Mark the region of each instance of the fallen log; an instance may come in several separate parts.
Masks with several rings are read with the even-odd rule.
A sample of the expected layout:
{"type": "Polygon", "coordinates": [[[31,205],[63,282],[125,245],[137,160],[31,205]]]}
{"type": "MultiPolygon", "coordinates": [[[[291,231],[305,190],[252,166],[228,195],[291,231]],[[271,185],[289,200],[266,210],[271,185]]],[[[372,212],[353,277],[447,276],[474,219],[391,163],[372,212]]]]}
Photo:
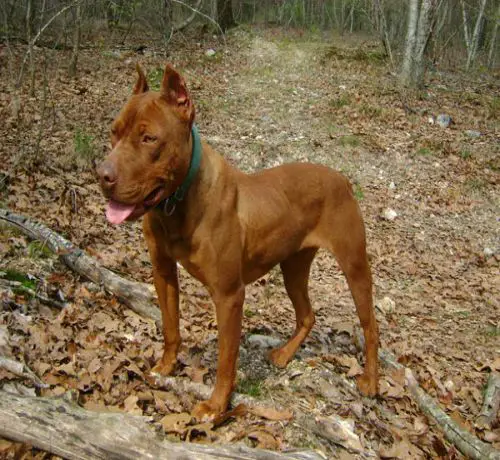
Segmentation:
{"type": "Polygon", "coordinates": [[[284,452],[275,452],[259,449],[253,449],[243,445],[224,446],[220,445],[205,445],[190,443],[178,443],[166,441],[148,425],[150,418],[122,413],[95,412],[86,410],[77,405],[71,396],[52,398],[28,397],[0,390],[0,436],[19,442],[28,443],[40,449],[68,459],[127,459],[134,460],[138,458],[147,459],[211,460],[223,458],[237,459],[282,460],[288,459],[317,460],[324,458],[313,451],[303,450],[284,452]]]}
{"type": "Polygon", "coordinates": [[[500,374],[496,372],[492,371],[489,376],[485,392],[484,393],[484,399],[482,408],[477,418],[475,423],[478,428],[485,429],[491,429],[496,421],[498,412],[500,405],[500,374]]]}
{"type": "Polygon", "coordinates": [[[34,221],[27,217],[13,213],[5,209],[0,209],[0,222],[18,230],[30,238],[42,241],[49,249],[57,255],[61,261],[74,271],[104,288],[108,292],[115,295],[132,310],[144,317],[153,319],[161,327],[161,314],[155,303],[155,294],[153,286],[143,283],[127,280],[104,267],[98,262],[72,243],[43,224],[34,221]]]}

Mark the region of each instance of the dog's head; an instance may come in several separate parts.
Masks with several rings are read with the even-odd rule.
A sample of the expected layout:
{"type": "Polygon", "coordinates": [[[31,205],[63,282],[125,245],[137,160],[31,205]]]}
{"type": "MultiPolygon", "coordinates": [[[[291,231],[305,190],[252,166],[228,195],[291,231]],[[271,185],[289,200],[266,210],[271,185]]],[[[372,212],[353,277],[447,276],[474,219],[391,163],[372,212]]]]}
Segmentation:
{"type": "Polygon", "coordinates": [[[173,193],[182,182],[189,167],[191,156],[191,130],[194,119],[195,111],[183,78],[171,66],[167,64],[159,92],[149,90],[145,74],[137,65],[138,78],[132,96],[114,121],[111,128],[111,140],[112,150],[105,160],[96,168],[103,193],[109,200],[106,211],[107,220],[115,225],[127,220],[135,220],[173,193]]]}

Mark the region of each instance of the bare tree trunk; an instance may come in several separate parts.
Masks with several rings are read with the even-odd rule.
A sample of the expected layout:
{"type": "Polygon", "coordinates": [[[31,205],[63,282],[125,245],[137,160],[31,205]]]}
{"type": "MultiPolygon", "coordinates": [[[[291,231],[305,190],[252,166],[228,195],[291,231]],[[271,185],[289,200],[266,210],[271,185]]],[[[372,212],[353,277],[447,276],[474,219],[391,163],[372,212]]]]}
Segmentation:
{"type": "Polygon", "coordinates": [[[465,6],[464,0],[461,0],[462,13],[463,21],[464,37],[467,53],[469,56],[471,44],[470,41],[470,36],[468,27],[468,23],[467,12],[465,6]]]}
{"type": "Polygon", "coordinates": [[[232,0],[217,0],[217,21],[221,29],[225,32],[230,28],[235,26],[236,24],[234,20],[232,6],[232,0]]]}
{"type": "Polygon", "coordinates": [[[78,3],[73,11],[74,19],[73,49],[68,71],[70,77],[76,77],[77,68],[78,56],[80,46],[81,34],[81,5],[82,4],[78,3]]]}
{"type": "Polygon", "coordinates": [[[476,58],[479,40],[480,39],[483,22],[485,6],[486,6],[487,0],[481,0],[480,6],[474,30],[468,51],[468,54],[466,66],[466,70],[470,70],[476,58]]]}
{"type": "Polygon", "coordinates": [[[418,13],[418,22],[415,27],[415,16],[417,16],[415,8],[418,8],[418,0],[411,0],[410,7],[409,19],[404,64],[401,74],[401,82],[407,86],[417,87],[422,85],[426,69],[424,58],[432,27],[432,19],[436,4],[436,0],[422,0],[420,6],[420,12],[418,13]]]}
{"type": "Polygon", "coordinates": [[[496,45],[496,40],[498,28],[500,21],[500,3],[499,5],[496,14],[495,18],[495,22],[490,40],[490,45],[488,55],[488,68],[492,69],[494,64],[495,53],[496,45]]]}
{"type": "Polygon", "coordinates": [[[410,0],[408,10],[408,19],[406,39],[405,49],[401,73],[401,79],[404,85],[411,85],[414,53],[415,46],[417,25],[418,19],[419,0],[410,0]]]}
{"type": "Polygon", "coordinates": [[[431,30],[432,17],[436,2],[436,0],[422,0],[419,17],[414,54],[414,67],[413,71],[414,85],[418,87],[422,85],[425,72],[425,64],[424,60],[426,47],[430,36],[431,30]]]}

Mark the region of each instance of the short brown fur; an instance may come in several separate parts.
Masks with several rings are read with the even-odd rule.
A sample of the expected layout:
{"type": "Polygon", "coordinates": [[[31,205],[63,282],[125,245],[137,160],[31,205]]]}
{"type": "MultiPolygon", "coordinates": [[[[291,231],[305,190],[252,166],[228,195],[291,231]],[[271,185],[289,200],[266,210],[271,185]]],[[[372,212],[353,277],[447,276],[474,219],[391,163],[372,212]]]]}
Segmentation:
{"type": "Polygon", "coordinates": [[[310,267],[318,248],[326,248],[334,255],[347,279],[365,336],[366,361],[364,374],[357,381],[362,394],[374,396],[378,389],[378,330],[373,310],[371,274],[366,253],[364,224],[350,185],[344,176],[324,166],[292,163],[248,175],[231,166],[207,144],[203,142],[200,168],[185,197],[169,216],[156,204],[173,193],[185,178],[192,155],[191,127],[194,117],[194,109],[183,79],[172,67],[167,66],[160,92],[149,92],[144,74],[140,69],[133,95],[112,125],[112,152],[98,169],[104,195],[118,202],[138,205],[130,220],[144,215],[143,227],[153,267],[153,275],[163,319],[164,355],[152,370],[167,376],[174,370],[181,339],[179,329],[179,293],[177,262],[206,286],[215,304],[219,335],[219,356],[215,388],[209,400],[199,403],[192,412],[197,418],[212,417],[226,410],[234,386],[246,284],[253,282],[277,264],[281,266],[287,292],[296,311],[296,329],[289,341],[269,354],[270,360],[278,367],[286,366],[310,331],[315,321],[307,289],[310,267]],[[152,204],[146,199],[156,190],[152,204]]]}

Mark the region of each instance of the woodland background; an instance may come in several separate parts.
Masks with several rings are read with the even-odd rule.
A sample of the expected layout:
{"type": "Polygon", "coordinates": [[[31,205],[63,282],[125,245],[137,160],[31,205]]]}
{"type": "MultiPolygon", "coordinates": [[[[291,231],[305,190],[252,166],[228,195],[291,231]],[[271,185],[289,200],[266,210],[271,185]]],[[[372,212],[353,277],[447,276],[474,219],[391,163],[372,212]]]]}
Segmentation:
{"type": "Polygon", "coordinates": [[[74,456],[136,458],[160,446],[166,454],[177,446],[196,459],[196,446],[207,444],[216,458],[228,444],[270,449],[285,457],[294,449],[325,458],[497,458],[500,445],[498,406],[500,399],[500,253],[499,236],[500,100],[499,43],[500,4],[499,0],[192,0],[74,0],[0,0],[0,453],[7,458],[49,458],[74,456]],[[286,338],[293,331],[293,316],[278,269],[248,288],[235,404],[246,403],[223,420],[197,426],[187,413],[214,382],[217,336],[213,307],[205,289],[181,270],[182,349],[176,378],[158,383],[148,373],[163,349],[154,304],[147,286],[118,281],[110,273],[133,282],[151,283],[151,270],[139,223],[112,228],[105,222],[103,201],[94,172],[95,165],[109,150],[109,126],[132,90],[137,62],[146,69],[150,87],[158,89],[166,61],[183,73],[194,100],[201,136],[238,167],[249,172],[291,161],[312,161],[332,166],[349,177],[365,218],[383,353],[380,398],[362,399],[354,384],[361,358],[355,310],[343,275],[330,255],[320,252],[311,271],[310,292],[318,322],[296,359],[283,371],[272,368],[264,358],[264,350],[286,338]],[[78,261],[85,260],[78,248],[109,272],[85,272],[78,261]],[[108,429],[116,443],[99,445],[108,429]],[[141,302],[123,292],[147,292],[141,302]],[[102,420],[114,420],[123,429],[119,432],[102,420]],[[134,438],[139,431],[147,441],[143,445],[134,438]],[[32,222],[40,222],[56,233],[49,233],[32,222]],[[84,409],[62,422],[60,416],[84,409]],[[76,246],[63,245],[57,234],[76,246]],[[77,423],[91,417],[84,429],[77,423]]]}

